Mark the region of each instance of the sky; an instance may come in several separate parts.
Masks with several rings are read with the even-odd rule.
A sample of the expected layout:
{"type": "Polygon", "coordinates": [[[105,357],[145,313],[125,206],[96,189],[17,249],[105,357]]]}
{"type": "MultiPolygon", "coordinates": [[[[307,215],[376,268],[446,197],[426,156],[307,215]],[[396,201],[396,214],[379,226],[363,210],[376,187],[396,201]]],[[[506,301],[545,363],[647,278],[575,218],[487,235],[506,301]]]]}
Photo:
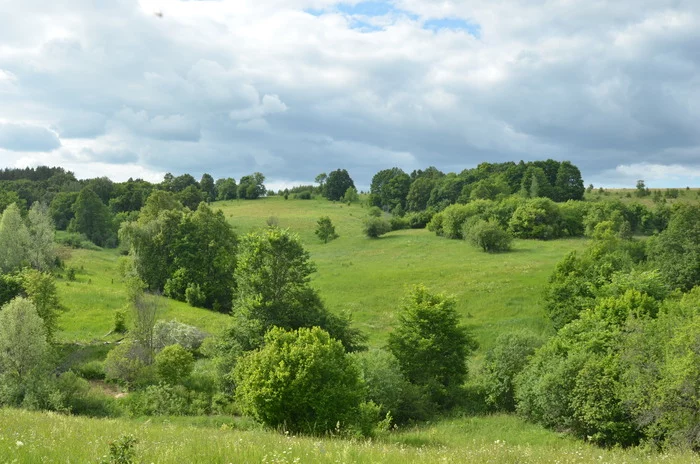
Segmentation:
{"type": "Polygon", "coordinates": [[[633,187],[640,178],[650,187],[700,187],[700,0],[347,0],[61,0],[0,0],[0,168],[60,164],[82,178],[107,176],[119,182],[131,177],[160,181],[166,172],[238,178],[256,171],[264,173],[270,188],[312,183],[318,173],[346,168],[359,188],[366,189],[376,171],[397,166],[408,172],[433,165],[446,172],[457,172],[480,163],[544,159],[569,160],[581,169],[586,186],[633,187]]]}

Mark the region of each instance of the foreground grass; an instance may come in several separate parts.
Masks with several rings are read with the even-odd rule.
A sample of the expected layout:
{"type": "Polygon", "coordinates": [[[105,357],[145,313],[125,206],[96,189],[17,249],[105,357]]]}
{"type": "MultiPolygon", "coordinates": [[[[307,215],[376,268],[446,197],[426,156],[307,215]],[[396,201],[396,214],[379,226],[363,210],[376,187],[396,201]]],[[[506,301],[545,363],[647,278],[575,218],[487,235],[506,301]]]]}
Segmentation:
{"type": "Polygon", "coordinates": [[[258,430],[239,430],[228,427],[211,428],[183,423],[155,423],[124,420],[100,420],[2,408],[0,412],[0,462],[97,463],[108,451],[109,443],[124,434],[133,434],[140,442],[135,446],[137,462],[170,463],[243,463],[256,462],[279,463],[436,463],[587,463],[591,462],[628,463],[689,463],[700,462],[697,455],[679,453],[662,455],[633,450],[604,450],[558,436],[510,416],[499,416],[454,420],[416,431],[392,433],[373,441],[307,437],[293,437],[278,433],[258,430]]]}

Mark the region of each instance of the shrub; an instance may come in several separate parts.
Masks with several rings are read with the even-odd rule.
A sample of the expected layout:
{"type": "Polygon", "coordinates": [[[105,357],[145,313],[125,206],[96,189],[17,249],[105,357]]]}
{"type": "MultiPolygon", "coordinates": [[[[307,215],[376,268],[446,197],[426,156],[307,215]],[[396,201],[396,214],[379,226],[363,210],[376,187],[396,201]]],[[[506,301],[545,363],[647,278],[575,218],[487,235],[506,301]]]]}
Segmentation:
{"type": "Polygon", "coordinates": [[[470,243],[486,252],[501,252],[510,250],[513,238],[510,233],[502,229],[494,222],[479,220],[472,224],[468,222],[465,226],[464,236],[470,243]]]}
{"type": "Polygon", "coordinates": [[[357,369],[345,352],[341,343],[330,338],[328,333],[317,327],[288,331],[275,327],[266,334],[264,347],[243,356],[236,365],[234,375],[237,384],[236,397],[244,411],[270,427],[284,427],[293,432],[324,433],[335,429],[338,423],[343,427],[353,425],[357,419],[358,409],[364,393],[357,369]]]}
{"type": "Polygon", "coordinates": [[[543,342],[541,338],[527,331],[521,331],[512,333],[505,333],[498,336],[492,349],[487,352],[484,367],[484,381],[486,389],[486,401],[493,409],[507,411],[515,411],[514,379],[525,367],[529,359],[543,342]]]}
{"type": "Polygon", "coordinates": [[[314,233],[325,243],[339,237],[335,230],[335,228],[331,221],[330,217],[326,216],[320,218],[317,222],[317,227],[314,233]]]}
{"type": "Polygon", "coordinates": [[[509,222],[509,228],[517,238],[531,238],[545,240],[557,238],[562,235],[562,229],[561,225],[562,221],[561,214],[556,203],[547,198],[533,198],[520,205],[515,211],[509,222]]]}
{"type": "Polygon", "coordinates": [[[408,229],[409,227],[409,222],[407,218],[403,217],[396,216],[392,216],[390,220],[390,224],[391,228],[392,231],[399,230],[408,229]]]}
{"type": "Polygon", "coordinates": [[[187,285],[185,293],[185,299],[187,303],[191,306],[196,307],[204,307],[206,302],[206,296],[202,290],[199,284],[191,283],[187,285]]]}
{"type": "Polygon", "coordinates": [[[431,219],[426,226],[428,230],[435,233],[436,235],[441,236],[444,234],[443,227],[443,221],[444,215],[440,212],[433,215],[431,219]]]}
{"type": "Polygon", "coordinates": [[[114,315],[114,326],[113,331],[116,333],[122,334],[127,331],[126,320],[126,314],[124,310],[117,310],[114,315]]]}
{"type": "Polygon", "coordinates": [[[150,385],[143,390],[132,393],[126,397],[124,403],[127,410],[132,417],[147,416],[180,416],[190,414],[189,395],[187,389],[180,385],[161,384],[155,385],[150,385]]]}
{"type": "Polygon", "coordinates": [[[157,352],[168,346],[177,344],[190,351],[198,350],[207,335],[206,333],[195,327],[173,320],[167,321],[159,320],[154,327],[153,340],[154,348],[157,352]]]}
{"type": "Polygon", "coordinates": [[[364,232],[368,237],[372,238],[376,238],[387,233],[391,231],[391,226],[389,222],[382,218],[376,217],[370,217],[365,220],[364,225],[364,232]]]}
{"type": "Polygon", "coordinates": [[[96,360],[94,360],[74,367],[73,370],[81,377],[88,380],[101,380],[105,379],[105,375],[104,362],[96,360]]]}
{"type": "Polygon", "coordinates": [[[146,366],[145,361],[147,358],[144,348],[134,341],[129,339],[126,339],[110,351],[107,355],[104,366],[106,380],[113,380],[129,384],[134,383],[143,371],[146,366]]]}
{"type": "Polygon", "coordinates": [[[192,372],[194,364],[194,358],[192,354],[180,345],[176,344],[166,347],[157,354],[155,358],[155,363],[156,371],[160,379],[167,383],[172,384],[182,383],[192,372]]]}
{"type": "Polygon", "coordinates": [[[382,210],[377,206],[373,206],[369,208],[368,212],[368,216],[372,217],[376,217],[378,218],[382,216],[383,214],[382,210]]]}
{"type": "Polygon", "coordinates": [[[139,442],[133,435],[123,435],[117,440],[109,443],[109,456],[104,456],[99,464],[131,464],[134,462],[135,454],[134,446],[139,442]]]}
{"type": "Polygon", "coordinates": [[[464,327],[460,326],[454,300],[441,294],[433,294],[422,286],[415,286],[404,301],[398,317],[400,323],[389,336],[389,349],[397,359],[405,376],[410,382],[420,386],[429,394],[432,401],[443,407],[448,407],[455,400],[459,390],[467,376],[466,356],[476,348],[476,344],[464,327]]]}
{"type": "Polygon", "coordinates": [[[431,220],[433,216],[434,212],[430,210],[416,212],[408,214],[405,218],[406,218],[411,229],[421,229],[426,228],[427,225],[431,220]]]}
{"type": "Polygon", "coordinates": [[[85,415],[95,417],[107,417],[115,415],[119,412],[115,401],[112,397],[105,394],[99,390],[91,387],[88,381],[69,371],[60,375],[57,381],[57,386],[60,393],[63,406],[69,411],[74,414],[85,415]]]}

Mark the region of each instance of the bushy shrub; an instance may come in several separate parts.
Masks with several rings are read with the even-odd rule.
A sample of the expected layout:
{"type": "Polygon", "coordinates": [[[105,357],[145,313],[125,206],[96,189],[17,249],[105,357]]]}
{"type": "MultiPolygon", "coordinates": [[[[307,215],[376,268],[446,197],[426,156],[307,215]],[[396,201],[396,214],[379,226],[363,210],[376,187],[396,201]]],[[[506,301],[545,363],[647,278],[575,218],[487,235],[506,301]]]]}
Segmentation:
{"type": "Polygon", "coordinates": [[[160,320],[155,323],[153,334],[153,342],[155,351],[159,351],[168,346],[177,344],[190,351],[195,351],[201,346],[207,334],[196,327],[173,320],[168,321],[160,320]]]}
{"type": "Polygon", "coordinates": [[[407,381],[395,356],[387,351],[376,349],[366,351],[354,353],[350,356],[358,367],[366,389],[365,401],[375,403],[379,408],[379,418],[386,418],[388,413],[394,422],[401,425],[411,420],[424,420],[431,416],[429,400],[418,388],[407,381]]]}
{"type": "Polygon", "coordinates": [[[467,241],[486,252],[502,252],[510,250],[513,238],[509,232],[502,229],[497,223],[489,221],[479,220],[474,223],[467,222],[464,227],[463,235],[467,241]]]}
{"type": "Polygon", "coordinates": [[[431,221],[434,214],[433,210],[427,210],[423,211],[410,213],[407,215],[405,217],[411,229],[421,229],[426,228],[427,224],[431,221]]]}
{"type": "Polygon", "coordinates": [[[187,303],[191,306],[196,307],[204,307],[206,300],[206,296],[202,290],[199,284],[191,283],[187,285],[185,293],[185,299],[187,303]]]}
{"type": "Polygon", "coordinates": [[[167,384],[176,384],[181,383],[187,379],[192,372],[194,364],[194,358],[192,354],[180,345],[174,344],[164,348],[155,356],[155,366],[158,377],[167,384]]]}
{"type": "Polygon", "coordinates": [[[506,333],[499,335],[495,342],[494,347],[487,352],[484,367],[484,382],[486,390],[486,401],[494,410],[514,411],[516,405],[515,398],[514,379],[525,367],[529,359],[543,342],[541,338],[532,333],[525,331],[506,333]]]}
{"type": "Polygon", "coordinates": [[[509,222],[509,228],[517,238],[530,238],[544,240],[554,239],[562,236],[562,219],[558,205],[548,198],[533,198],[520,205],[515,211],[509,222]]]}
{"type": "Polygon", "coordinates": [[[61,396],[63,407],[73,414],[85,415],[95,417],[105,417],[114,416],[119,414],[119,409],[115,400],[98,389],[91,387],[88,381],[69,371],[60,375],[57,380],[56,384],[61,396]]]}
{"type": "Polygon", "coordinates": [[[143,372],[146,366],[145,360],[147,356],[143,347],[131,339],[126,339],[110,351],[106,358],[104,366],[106,379],[121,382],[127,384],[133,384],[143,372]]]}
{"type": "Polygon", "coordinates": [[[159,384],[157,385],[151,385],[140,391],[133,392],[124,399],[124,404],[127,410],[132,417],[146,416],[181,416],[190,414],[190,399],[188,390],[183,386],[179,385],[159,384]]]}
{"type": "Polygon", "coordinates": [[[435,233],[436,235],[440,236],[444,235],[443,226],[443,221],[444,217],[441,211],[433,215],[431,219],[426,226],[428,230],[435,233]]]}
{"type": "Polygon", "coordinates": [[[117,310],[114,315],[114,325],[113,332],[121,334],[125,333],[127,331],[126,320],[126,312],[123,310],[117,310]]]}
{"type": "Polygon", "coordinates": [[[88,239],[86,235],[81,233],[76,233],[72,232],[70,233],[66,233],[56,237],[57,243],[77,249],[100,250],[101,248],[88,239]]]}
{"type": "Polygon", "coordinates": [[[383,214],[382,210],[377,206],[373,206],[369,208],[368,212],[368,216],[372,217],[376,217],[378,218],[382,216],[383,214]]]}
{"type": "Polygon", "coordinates": [[[355,424],[364,392],[357,368],[346,354],[341,343],[330,338],[329,334],[318,327],[288,331],[275,327],[266,334],[264,347],[244,355],[237,363],[234,373],[237,385],[236,397],[243,410],[270,427],[284,427],[293,432],[324,433],[335,429],[338,423],[344,428],[355,424]]]}
{"type": "Polygon", "coordinates": [[[404,375],[408,381],[425,389],[433,402],[444,408],[452,406],[467,375],[466,357],[476,348],[476,343],[463,326],[459,325],[459,318],[455,309],[455,300],[442,294],[432,293],[423,286],[415,286],[403,302],[398,318],[399,324],[389,336],[389,349],[397,359],[404,375]]]}
{"type": "Polygon", "coordinates": [[[391,231],[391,224],[386,220],[382,218],[378,217],[368,217],[364,222],[364,232],[368,237],[373,238],[377,238],[391,231]]]}
{"type": "Polygon", "coordinates": [[[88,380],[104,380],[105,376],[104,361],[94,360],[89,362],[75,366],[71,369],[74,371],[81,377],[88,380]]]}
{"type": "Polygon", "coordinates": [[[390,224],[392,232],[393,231],[407,229],[409,228],[409,222],[407,218],[398,216],[392,216],[390,220],[390,224]]]}

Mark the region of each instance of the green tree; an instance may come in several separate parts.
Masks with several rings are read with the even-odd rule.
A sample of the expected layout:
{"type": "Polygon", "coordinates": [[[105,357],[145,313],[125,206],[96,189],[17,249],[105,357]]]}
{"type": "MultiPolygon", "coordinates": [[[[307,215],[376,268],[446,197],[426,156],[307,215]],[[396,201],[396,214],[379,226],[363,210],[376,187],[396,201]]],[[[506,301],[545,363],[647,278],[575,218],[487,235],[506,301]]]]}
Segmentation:
{"type": "Polygon", "coordinates": [[[353,187],[348,187],[348,188],[345,192],[342,198],[342,201],[348,203],[348,204],[355,203],[359,201],[359,196],[357,190],[353,187]]]}
{"type": "Polygon", "coordinates": [[[430,195],[437,182],[437,178],[427,177],[417,177],[411,184],[406,199],[406,206],[408,211],[421,211],[426,209],[430,198],[430,195]]]}
{"type": "Polygon", "coordinates": [[[208,173],[204,173],[201,178],[199,183],[201,191],[204,195],[204,200],[208,203],[215,201],[217,197],[216,185],[212,176],[208,173]]]}
{"type": "Polygon", "coordinates": [[[502,252],[510,250],[513,238],[511,234],[502,229],[496,222],[479,220],[474,223],[468,225],[467,230],[463,234],[468,241],[473,245],[480,248],[486,252],[502,252]]]}
{"type": "Polygon", "coordinates": [[[77,198],[79,192],[59,192],[54,197],[50,204],[49,211],[57,229],[60,230],[66,230],[74,216],[73,206],[77,198]]]}
{"type": "Polygon", "coordinates": [[[487,396],[485,401],[496,410],[515,411],[516,404],[514,379],[525,367],[537,348],[543,344],[543,340],[534,334],[526,331],[503,333],[497,337],[493,348],[487,352],[484,364],[484,376],[487,396]]]}
{"type": "Polygon", "coordinates": [[[189,185],[177,194],[177,198],[181,203],[192,211],[196,210],[200,203],[206,201],[207,194],[201,190],[195,185],[189,185]]]}
{"type": "Polygon", "coordinates": [[[411,184],[411,177],[399,168],[396,167],[380,171],[373,176],[370,188],[370,201],[374,206],[378,206],[388,211],[392,210],[400,205],[404,210],[406,206],[406,200],[411,184]]]}
{"type": "Polygon", "coordinates": [[[73,206],[75,216],[71,221],[68,230],[72,232],[84,233],[95,245],[103,246],[112,233],[111,228],[111,218],[109,210],[96,193],[92,191],[89,187],[85,187],[80,192],[73,206]]]}
{"type": "Polygon", "coordinates": [[[217,200],[229,200],[237,198],[237,184],[233,178],[222,178],[217,180],[215,186],[217,193],[217,200]]]}
{"type": "Polygon", "coordinates": [[[25,293],[34,305],[37,313],[44,323],[47,340],[52,343],[56,331],[59,313],[64,309],[59,300],[54,277],[50,273],[42,272],[35,270],[25,270],[21,275],[25,293]]]}
{"type": "Polygon", "coordinates": [[[315,233],[319,238],[321,240],[325,243],[338,237],[338,235],[335,231],[335,228],[331,221],[330,217],[325,216],[320,218],[317,222],[317,227],[315,233]]]}
{"type": "Polygon", "coordinates": [[[180,384],[188,378],[192,372],[194,365],[194,355],[177,343],[164,348],[155,356],[155,365],[156,371],[160,379],[169,384],[174,385],[180,384]]]}
{"type": "Polygon", "coordinates": [[[671,287],[687,291],[700,283],[700,205],[678,204],[674,207],[668,227],[660,234],[649,241],[648,250],[650,260],[671,287]]]}
{"type": "Polygon", "coordinates": [[[271,428],[284,427],[290,431],[320,434],[334,430],[338,424],[345,428],[355,423],[362,398],[364,394],[358,370],[346,354],[341,343],[331,338],[328,333],[317,327],[305,328],[289,332],[279,328],[272,328],[266,335],[263,347],[244,356],[238,363],[234,372],[237,384],[236,398],[244,411],[271,428]]]}
{"type": "Polygon", "coordinates": [[[558,168],[554,186],[555,196],[554,200],[562,202],[570,200],[582,200],[584,195],[585,190],[584,183],[581,176],[580,170],[574,165],[568,161],[563,161],[558,168]]]}
{"type": "Polygon", "coordinates": [[[50,370],[49,358],[50,354],[50,347],[46,337],[44,323],[37,313],[35,307],[29,300],[19,297],[2,307],[0,311],[0,404],[15,406],[24,405],[41,407],[45,405],[40,391],[47,381],[50,370]]]}
{"type": "Polygon", "coordinates": [[[353,181],[345,169],[338,169],[331,172],[327,177],[323,191],[326,198],[332,201],[336,201],[340,200],[349,188],[354,188],[355,186],[353,181]]]}
{"type": "Polygon", "coordinates": [[[55,228],[53,222],[45,205],[39,202],[35,202],[32,206],[28,214],[28,221],[29,245],[28,249],[30,266],[41,271],[47,271],[54,267],[56,258],[55,243],[54,244],[55,228]]]}
{"type": "Polygon", "coordinates": [[[366,236],[370,238],[377,238],[391,231],[391,224],[387,220],[382,217],[369,216],[364,220],[363,225],[363,230],[366,236]]]}
{"type": "Polygon", "coordinates": [[[264,185],[265,176],[261,172],[256,172],[250,175],[243,176],[240,180],[238,188],[238,198],[243,199],[256,199],[266,194],[266,189],[264,185]]]}
{"type": "Polygon", "coordinates": [[[19,270],[22,266],[29,263],[29,257],[30,238],[28,230],[21,216],[19,209],[14,202],[6,208],[0,220],[0,271],[6,273],[19,270]]]}
{"type": "Polygon", "coordinates": [[[404,374],[409,381],[424,388],[434,402],[443,407],[448,406],[455,398],[467,375],[466,357],[476,348],[476,343],[466,330],[459,322],[454,299],[441,294],[434,294],[423,286],[415,286],[404,301],[398,316],[398,325],[390,335],[388,345],[390,350],[398,360],[404,374]]]}
{"type": "Polygon", "coordinates": [[[562,218],[558,205],[548,198],[532,198],[517,207],[509,222],[509,228],[516,238],[532,238],[546,240],[562,237],[562,218]]]}

